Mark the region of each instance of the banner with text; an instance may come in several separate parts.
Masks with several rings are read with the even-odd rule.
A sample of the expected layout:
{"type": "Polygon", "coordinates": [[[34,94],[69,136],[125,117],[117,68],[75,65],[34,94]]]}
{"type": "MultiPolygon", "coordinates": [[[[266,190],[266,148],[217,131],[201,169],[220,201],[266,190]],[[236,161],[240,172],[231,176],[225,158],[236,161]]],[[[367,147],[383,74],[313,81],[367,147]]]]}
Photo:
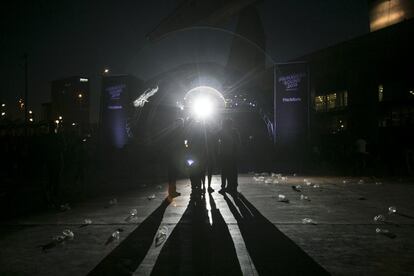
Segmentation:
{"type": "Polygon", "coordinates": [[[309,129],[309,75],[307,63],[290,63],[286,64],[276,65],[275,69],[274,112],[274,136],[276,144],[295,147],[295,144],[303,144],[306,140],[309,129]]]}

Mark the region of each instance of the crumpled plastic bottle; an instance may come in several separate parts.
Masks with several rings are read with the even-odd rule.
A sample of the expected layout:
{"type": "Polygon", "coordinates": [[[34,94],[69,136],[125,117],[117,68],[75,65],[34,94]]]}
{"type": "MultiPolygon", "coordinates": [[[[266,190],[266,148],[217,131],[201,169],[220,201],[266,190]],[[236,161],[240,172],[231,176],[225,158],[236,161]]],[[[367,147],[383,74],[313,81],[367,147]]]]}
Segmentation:
{"type": "Polygon", "coordinates": [[[84,222],[85,225],[89,225],[92,224],[92,220],[90,219],[85,219],[84,222]]]}
{"type": "Polygon", "coordinates": [[[115,230],[111,235],[112,238],[118,240],[120,239],[120,231],[119,230],[115,230]]]}
{"type": "Polygon", "coordinates": [[[295,185],[297,186],[292,186],[292,189],[297,192],[301,192],[302,186],[300,185],[295,185]]]}
{"type": "Polygon", "coordinates": [[[278,201],[280,202],[289,203],[289,199],[284,195],[283,194],[279,194],[278,197],[278,201]]]}
{"type": "Polygon", "coordinates": [[[65,229],[62,233],[64,237],[64,240],[73,240],[74,238],[74,233],[69,229],[65,229]]]}
{"type": "Polygon", "coordinates": [[[388,209],[388,214],[393,214],[397,213],[397,208],[394,206],[390,206],[388,209]]]}
{"type": "Polygon", "coordinates": [[[147,197],[149,199],[147,200],[152,200],[156,198],[155,194],[153,194],[147,197]]]}
{"type": "Polygon", "coordinates": [[[136,216],[137,214],[137,209],[131,209],[130,212],[131,217],[132,216],[136,216]]]}
{"type": "Polygon", "coordinates": [[[155,240],[155,245],[156,247],[162,244],[166,239],[168,235],[168,232],[169,230],[167,226],[162,226],[157,232],[157,234],[155,240]]]}
{"type": "Polygon", "coordinates": [[[304,218],[303,220],[302,218],[302,223],[305,224],[310,224],[315,225],[317,224],[316,221],[315,221],[310,218],[304,218]]]}
{"type": "Polygon", "coordinates": [[[372,219],[376,222],[385,222],[385,220],[386,220],[384,215],[380,214],[378,215],[377,215],[372,219]]]}

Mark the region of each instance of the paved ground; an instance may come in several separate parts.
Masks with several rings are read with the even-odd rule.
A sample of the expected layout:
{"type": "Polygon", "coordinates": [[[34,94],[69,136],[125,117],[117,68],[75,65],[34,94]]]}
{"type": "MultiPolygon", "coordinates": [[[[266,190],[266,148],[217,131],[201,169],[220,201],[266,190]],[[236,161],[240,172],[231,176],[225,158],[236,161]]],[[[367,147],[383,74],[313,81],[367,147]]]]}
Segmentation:
{"type": "MultiPolygon", "coordinates": [[[[126,194],[92,200],[74,206],[66,212],[51,212],[22,218],[0,225],[0,275],[140,275],[321,275],[327,272],[336,275],[414,275],[414,182],[364,179],[364,183],[359,183],[359,179],[342,178],[289,177],[276,185],[255,181],[252,176],[244,175],[239,178],[241,195],[234,197],[215,193],[204,196],[190,196],[189,181],[181,181],[177,188],[184,194],[171,202],[165,200],[167,186],[151,187],[142,186],[126,194]],[[74,239],[59,244],[48,244],[66,228],[74,232],[74,239]],[[155,241],[156,231],[164,226],[168,229],[167,240],[155,241]],[[386,218],[386,223],[374,223],[373,217],[382,213],[386,218]],[[375,233],[377,227],[389,230],[395,237],[375,233]],[[110,240],[111,233],[121,227],[120,240],[110,240]],[[278,194],[284,194],[289,200],[289,204],[277,201],[278,194]],[[138,210],[137,216],[127,220],[128,214],[133,207],[138,210]],[[388,206],[397,206],[397,214],[388,215],[388,206]],[[302,218],[310,218],[318,224],[302,224],[302,218]],[[291,185],[302,185],[302,192],[293,191],[291,185]],[[108,207],[109,199],[117,197],[117,204],[108,207]],[[82,227],[85,219],[92,219],[92,224],[82,227]],[[313,183],[309,186],[302,182],[305,178],[313,183]],[[301,194],[308,196],[310,201],[300,199],[301,194]],[[47,244],[50,248],[43,251],[40,246],[47,244]],[[155,193],[155,199],[147,198],[155,193]]],[[[218,178],[214,178],[214,187],[218,189],[218,178]]]]}

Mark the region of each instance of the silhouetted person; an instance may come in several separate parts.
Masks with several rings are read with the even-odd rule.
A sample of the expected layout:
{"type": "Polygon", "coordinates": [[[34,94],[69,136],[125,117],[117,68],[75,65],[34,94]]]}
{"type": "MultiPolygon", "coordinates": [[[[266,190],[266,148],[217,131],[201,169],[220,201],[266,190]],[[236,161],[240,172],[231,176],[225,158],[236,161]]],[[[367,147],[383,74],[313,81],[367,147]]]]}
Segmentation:
{"type": "Polygon", "coordinates": [[[240,144],[240,139],[238,131],[234,128],[233,124],[233,120],[229,119],[222,120],[222,127],[218,134],[218,155],[219,163],[221,171],[221,188],[220,192],[224,192],[227,191],[231,193],[237,192],[237,188],[238,184],[237,175],[238,155],[240,144]]]}
{"type": "Polygon", "coordinates": [[[214,192],[214,190],[211,186],[212,176],[214,167],[216,151],[216,148],[214,135],[212,131],[209,127],[208,125],[204,124],[204,129],[205,151],[206,151],[205,156],[206,160],[205,161],[205,168],[202,177],[202,181],[203,191],[205,188],[206,177],[207,175],[208,191],[209,193],[214,192]]]}
{"type": "Polygon", "coordinates": [[[169,197],[172,198],[182,195],[176,191],[176,182],[179,172],[180,165],[182,161],[184,142],[183,129],[184,131],[184,123],[182,119],[179,119],[174,122],[173,130],[167,135],[168,138],[166,150],[167,166],[168,181],[169,185],[168,189],[169,197]]]}
{"type": "Polygon", "coordinates": [[[189,168],[189,173],[191,184],[193,191],[198,192],[201,188],[202,180],[205,174],[206,162],[206,151],[204,133],[204,128],[201,122],[193,122],[189,127],[188,153],[187,164],[189,168]]]}

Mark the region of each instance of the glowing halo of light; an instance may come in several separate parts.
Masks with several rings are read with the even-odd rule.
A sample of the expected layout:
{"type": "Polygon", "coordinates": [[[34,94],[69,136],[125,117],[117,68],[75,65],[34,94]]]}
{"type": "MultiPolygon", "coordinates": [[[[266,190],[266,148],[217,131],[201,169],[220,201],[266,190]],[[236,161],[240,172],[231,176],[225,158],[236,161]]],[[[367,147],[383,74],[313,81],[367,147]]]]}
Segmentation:
{"type": "Polygon", "coordinates": [[[186,108],[189,112],[191,116],[197,119],[205,120],[211,118],[218,109],[225,107],[225,99],[223,95],[216,89],[212,87],[208,86],[198,86],[191,89],[186,93],[184,97],[184,101],[186,108]]]}

